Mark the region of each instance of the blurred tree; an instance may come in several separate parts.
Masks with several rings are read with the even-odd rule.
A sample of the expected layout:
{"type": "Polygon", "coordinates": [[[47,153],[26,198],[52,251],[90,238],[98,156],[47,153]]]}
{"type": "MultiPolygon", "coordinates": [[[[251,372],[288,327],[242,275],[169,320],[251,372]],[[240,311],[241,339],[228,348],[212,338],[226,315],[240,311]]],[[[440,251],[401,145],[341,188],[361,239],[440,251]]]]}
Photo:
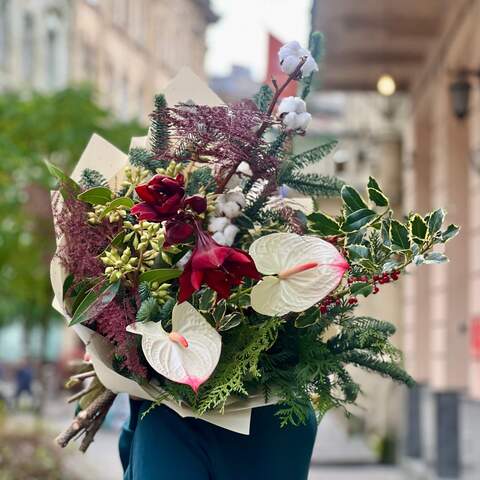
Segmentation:
{"type": "Polygon", "coordinates": [[[135,121],[123,122],[116,121],[111,113],[97,105],[91,88],[71,88],[51,94],[28,94],[10,93],[0,96],[0,296],[0,325],[15,322],[24,325],[26,343],[33,325],[41,328],[45,340],[50,323],[55,317],[50,306],[52,295],[49,283],[48,263],[54,251],[54,240],[48,191],[54,184],[42,162],[46,158],[67,171],[72,169],[93,132],[97,132],[122,150],[127,151],[131,136],[145,134],[145,129],[135,121]]]}

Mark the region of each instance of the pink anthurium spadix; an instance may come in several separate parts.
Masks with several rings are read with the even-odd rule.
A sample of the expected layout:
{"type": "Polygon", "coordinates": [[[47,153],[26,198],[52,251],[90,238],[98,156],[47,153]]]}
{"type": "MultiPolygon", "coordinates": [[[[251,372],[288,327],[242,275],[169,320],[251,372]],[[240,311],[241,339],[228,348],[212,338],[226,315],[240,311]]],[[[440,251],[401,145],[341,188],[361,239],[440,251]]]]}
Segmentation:
{"type": "Polygon", "coordinates": [[[212,374],[219,360],[222,346],[221,336],[189,302],[184,302],[175,306],[172,315],[172,332],[166,332],[160,322],[137,322],[126,327],[128,331],[142,336],[142,348],[146,359],[153,369],[165,377],[175,382],[189,385],[195,392],[212,374]]]}
{"type": "Polygon", "coordinates": [[[254,310],[262,314],[272,316],[279,316],[292,312],[301,312],[319,302],[338,286],[348,266],[347,261],[333,245],[317,237],[307,235],[303,236],[291,233],[275,233],[260,238],[253,242],[249,250],[250,255],[253,259],[258,270],[265,275],[259,283],[253,287],[251,294],[251,305],[254,310]]]}

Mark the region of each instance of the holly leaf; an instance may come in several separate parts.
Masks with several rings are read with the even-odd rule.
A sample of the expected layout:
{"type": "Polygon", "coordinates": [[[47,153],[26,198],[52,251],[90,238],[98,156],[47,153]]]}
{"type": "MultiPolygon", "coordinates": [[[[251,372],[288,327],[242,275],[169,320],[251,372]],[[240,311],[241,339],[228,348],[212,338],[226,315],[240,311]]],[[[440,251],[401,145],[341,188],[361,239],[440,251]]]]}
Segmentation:
{"type": "Polygon", "coordinates": [[[224,316],[219,325],[218,330],[221,331],[226,331],[234,328],[241,324],[242,320],[242,316],[240,313],[236,312],[237,313],[232,313],[224,316]]]}
{"type": "Polygon", "coordinates": [[[367,247],[362,245],[351,245],[347,247],[347,249],[350,258],[353,259],[368,258],[369,254],[369,251],[367,247]]]}
{"type": "Polygon", "coordinates": [[[446,213],[444,209],[438,209],[433,212],[427,216],[428,220],[428,222],[427,220],[429,232],[432,236],[433,235],[438,232],[441,228],[445,218],[446,213]]]}
{"type": "Polygon", "coordinates": [[[390,228],[391,239],[394,246],[401,250],[409,250],[411,245],[410,237],[409,232],[406,226],[396,220],[392,220],[390,228]]]}
{"type": "Polygon", "coordinates": [[[420,215],[416,214],[410,219],[410,229],[413,239],[417,243],[423,243],[427,236],[428,232],[428,228],[427,224],[423,218],[420,215]]]}
{"type": "Polygon", "coordinates": [[[364,282],[355,282],[357,283],[353,283],[350,287],[350,291],[352,295],[361,295],[365,297],[366,297],[371,294],[373,290],[373,286],[371,284],[364,282]]]}
{"type": "Polygon", "coordinates": [[[377,213],[371,209],[365,208],[360,209],[351,213],[346,217],[345,222],[342,228],[344,232],[349,233],[357,231],[371,223],[377,218],[377,213]]]}
{"type": "Polygon", "coordinates": [[[452,224],[447,227],[447,229],[443,232],[442,233],[442,242],[446,242],[452,239],[459,233],[460,229],[461,228],[456,225],[452,224]]]}
{"type": "Polygon", "coordinates": [[[368,209],[368,207],[358,192],[352,187],[348,185],[343,185],[341,192],[341,196],[344,203],[346,207],[347,212],[350,213],[360,210],[364,209],[368,209]]]}
{"type": "Polygon", "coordinates": [[[426,264],[441,264],[446,263],[449,261],[447,256],[441,253],[437,252],[430,252],[432,253],[428,253],[424,256],[424,260],[423,263],[426,264]]]}
{"type": "Polygon", "coordinates": [[[342,232],[339,223],[333,218],[323,213],[319,212],[315,212],[308,216],[308,224],[310,228],[320,235],[325,236],[337,235],[342,232]]]}

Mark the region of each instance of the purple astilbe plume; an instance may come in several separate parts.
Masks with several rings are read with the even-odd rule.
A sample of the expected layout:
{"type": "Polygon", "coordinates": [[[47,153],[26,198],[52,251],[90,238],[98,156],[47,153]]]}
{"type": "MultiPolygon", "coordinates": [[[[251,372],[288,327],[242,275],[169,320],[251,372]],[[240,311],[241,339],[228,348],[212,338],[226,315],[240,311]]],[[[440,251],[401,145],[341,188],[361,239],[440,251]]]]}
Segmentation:
{"type": "Polygon", "coordinates": [[[96,331],[110,341],[115,347],[115,353],[124,359],[122,361],[122,366],[128,369],[131,373],[144,378],[147,378],[147,369],[142,363],[138,352],[135,335],[128,333],[126,330],[127,325],[135,322],[135,312],[128,299],[122,301],[116,300],[107,305],[91,322],[95,324],[96,331]]]}
{"type": "Polygon", "coordinates": [[[189,139],[190,149],[194,155],[194,159],[211,164],[217,183],[221,183],[227,173],[232,171],[243,161],[247,162],[250,166],[254,175],[253,179],[270,177],[275,174],[278,163],[276,158],[265,155],[266,147],[265,141],[256,134],[262,123],[269,121],[269,117],[257,108],[252,101],[243,101],[232,105],[211,107],[203,105],[185,106],[179,106],[168,109],[168,120],[173,132],[172,137],[177,143],[189,139]]]}
{"type": "Polygon", "coordinates": [[[119,230],[119,224],[111,224],[106,221],[100,225],[93,226],[87,223],[88,206],[84,202],[77,200],[74,196],[69,196],[65,199],[59,196],[54,200],[53,207],[56,235],[65,238],[57,253],[65,269],[77,279],[97,277],[103,274],[104,267],[98,256],[107,246],[119,230]]]}

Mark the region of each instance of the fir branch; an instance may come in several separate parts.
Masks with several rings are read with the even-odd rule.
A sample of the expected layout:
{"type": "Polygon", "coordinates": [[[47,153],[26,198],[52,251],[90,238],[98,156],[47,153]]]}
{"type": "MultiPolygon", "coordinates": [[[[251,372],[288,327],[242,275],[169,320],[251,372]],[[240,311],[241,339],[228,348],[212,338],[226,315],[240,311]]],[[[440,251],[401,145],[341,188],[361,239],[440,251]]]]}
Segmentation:
{"type": "Polygon", "coordinates": [[[397,363],[382,360],[376,356],[367,352],[355,351],[349,351],[344,354],[343,358],[345,362],[354,364],[365,369],[373,371],[379,374],[390,378],[398,382],[405,384],[410,387],[414,386],[415,382],[411,376],[402,368],[397,363]]]}
{"type": "MultiPolygon", "coordinates": [[[[318,64],[322,61],[324,54],[324,38],[321,32],[313,32],[310,37],[309,48],[312,56],[318,64]]],[[[310,74],[302,80],[302,89],[301,98],[304,99],[309,95],[315,71],[310,74]]]]}
{"type": "Polygon", "coordinates": [[[212,173],[211,168],[206,166],[197,169],[192,172],[189,176],[186,188],[186,193],[189,195],[194,195],[199,193],[202,187],[206,193],[213,192],[215,183],[212,173]]]}
{"type": "Polygon", "coordinates": [[[281,182],[303,194],[314,197],[323,197],[327,198],[340,196],[339,195],[344,182],[337,178],[325,175],[321,175],[313,173],[300,173],[293,171],[288,172],[283,172],[281,178],[281,182]]]}
{"type": "Polygon", "coordinates": [[[149,284],[148,282],[141,282],[138,288],[138,292],[141,300],[142,302],[147,300],[151,297],[151,293],[150,289],[149,284]]]}
{"type": "Polygon", "coordinates": [[[88,189],[96,187],[108,187],[108,183],[105,177],[101,173],[96,170],[88,168],[86,168],[81,172],[80,184],[84,189],[88,189]]]}
{"type": "Polygon", "coordinates": [[[301,169],[309,165],[315,164],[323,159],[331,153],[335,149],[338,144],[338,140],[332,140],[319,146],[296,155],[291,158],[288,163],[292,169],[301,169]]]}
{"type": "Polygon", "coordinates": [[[282,157],[282,149],[288,137],[288,135],[285,131],[281,131],[272,142],[268,144],[267,152],[267,156],[282,157]]]}
{"type": "Polygon", "coordinates": [[[273,98],[274,94],[272,90],[268,85],[264,84],[260,88],[258,92],[254,95],[253,100],[259,109],[263,112],[267,112],[269,106],[273,98]]]}
{"type": "Polygon", "coordinates": [[[152,151],[156,157],[162,155],[166,150],[168,146],[169,134],[166,111],[167,107],[167,103],[164,95],[160,94],[155,96],[154,106],[154,110],[152,114],[152,118],[150,130],[151,142],[152,151]]]}
{"type": "Polygon", "coordinates": [[[152,173],[156,173],[156,169],[165,167],[167,162],[155,159],[153,153],[148,150],[143,148],[139,148],[135,147],[130,150],[129,155],[129,161],[131,165],[140,168],[144,168],[152,173]]]}

